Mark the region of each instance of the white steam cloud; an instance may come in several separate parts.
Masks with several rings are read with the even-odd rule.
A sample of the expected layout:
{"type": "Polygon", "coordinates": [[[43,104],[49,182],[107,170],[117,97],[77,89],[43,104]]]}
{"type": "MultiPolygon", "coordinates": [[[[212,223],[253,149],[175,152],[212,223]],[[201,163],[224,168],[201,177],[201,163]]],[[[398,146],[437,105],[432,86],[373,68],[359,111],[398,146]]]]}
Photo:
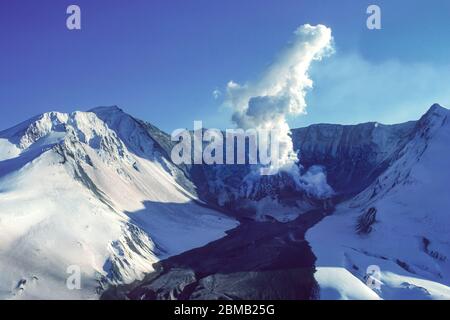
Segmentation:
{"type": "Polygon", "coordinates": [[[308,69],[313,61],[320,60],[324,57],[330,55],[333,51],[332,43],[333,41],[331,29],[323,25],[312,26],[307,24],[298,28],[294,33],[294,38],[289,45],[279,56],[258,81],[241,85],[231,81],[227,84],[227,92],[226,103],[230,105],[234,111],[232,118],[233,122],[240,128],[246,129],[269,130],[276,130],[279,134],[278,139],[280,147],[279,163],[280,169],[292,166],[297,160],[297,156],[293,149],[287,117],[306,113],[306,104],[305,97],[313,85],[313,81],[309,78],[308,69]]]}

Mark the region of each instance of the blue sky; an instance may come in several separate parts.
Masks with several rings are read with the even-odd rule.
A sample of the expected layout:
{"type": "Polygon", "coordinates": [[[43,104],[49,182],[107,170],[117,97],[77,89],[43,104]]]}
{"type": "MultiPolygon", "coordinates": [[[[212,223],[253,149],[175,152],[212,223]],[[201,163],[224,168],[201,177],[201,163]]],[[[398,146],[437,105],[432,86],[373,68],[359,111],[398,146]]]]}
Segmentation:
{"type": "Polygon", "coordinates": [[[353,123],[375,120],[388,124],[418,118],[434,101],[450,107],[450,2],[445,0],[423,1],[390,0],[386,1],[344,0],[302,0],[190,0],[186,1],[110,0],[35,0],[0,1],[0,129],[5,129],[36,114],[51,110],[66,111],[83,110],[102,105],[118,105],[131,114],[151,122],[167,131],[182,127],[192,127],[193,120],[202,120],[207,127],[231,127],[230,111],[223,107],[221,99],[214,99],[212,92],[217,89],[223,92],[228,80],[244,83],[258,78],[286,45],[297,27],[304,24],[324,24],[332,29],[336,51],[334,55],[312,65],[310,72],[315,87],[307,96],[308,114],[290,119],[291,126],[301,126],[316,122],[353,123]],[[69,4],[80,5],[82,13],[82,31],[66,30],[66,9],[69,4]],[[367,30],[366,25],[366,9],[369,4],[378,4],[382,11],[382,30],[367,30]]]}

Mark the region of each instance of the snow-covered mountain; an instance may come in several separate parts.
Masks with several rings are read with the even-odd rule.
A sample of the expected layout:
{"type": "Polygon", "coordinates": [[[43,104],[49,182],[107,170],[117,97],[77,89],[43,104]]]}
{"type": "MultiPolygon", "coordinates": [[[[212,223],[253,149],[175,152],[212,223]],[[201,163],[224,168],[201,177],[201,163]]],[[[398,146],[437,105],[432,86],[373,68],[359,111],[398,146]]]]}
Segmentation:
{"type": "Polygon", "coordinates": [[[200,298],[217,297],[238,298],[407,299],[411,298],[450,299],[450,204],[448,186],[450,179],[450,111],[435,104],[420,120],[394,125],[371,123],[356,125],[319,124],[292,130],[293,145],[299,152],[300,187],[286,171],[274,176],[255,177],[249,165],[209,165],[175,166],[169,156],[173,143],[168,135],[152,125],[129,116],[117,107],[104,107],[70,114],[51,112],[38,116],[0,134],[0,299],[46,298],[97,299],[106,287],[119,284],[118,294],[108,297],[122,297],[130,287],[121,285],[140,280],[157,265],[157,271],[130,286],[135,289],[126,297],[173,299],[179,297],[200,298]],[[68,268],[74,265],[82,268],[81,290],[67,290],[68,268]],[[377,284],[367,277],[367,269],[380,271],[377,284]],[[242,224],[226,236],[224,232],[237,226],[237,216],[242,224]]]}
{"type": "MultiPolygon", "coordinates": [[[[450,170],[450,111],[434,104],[419,121],[390,127],[374,126],[368,135],[364,129],[362,139],[352,144],[351,150],[368,143],[372,146],[366,155],[361,154],[370,169],[365,176],[357,175],[365,180],[381,162],[386,168],[373,181],[353,198],[338,205],[335,212],[308,231],[306,237],[317,257],[315,277],[320,286],[320,297],[324,299],[450,299],[450,201],[449,192],[450,170]],[[370,288],[365,284],[374,282],[366,276],[368,267],[376,271],[375,277],[379,285],[370,288]],[[371,152],[379,148],[381,152],[371,152]]],[[[330,157],[339,152],[339,142],[343,138],[337,138],[334,150],[328,142],[306,148],[329,148],[330,157]]],[[[357,172],[358,164],[356,160],[353,170],[347,171],[350,175],[357,172]]]]}
{"type": "Polygon", "coordinates": [[[105,285],[130,282],[143,277],[144,273],[153,270],[152,264],[160,259],[200,246],[223,236],[225,231],[236,226],[237,222],[208,207],[197,199],[194,186],[180,169],[173,165],[156,138],[163,134],[152,126],[129,116],[115,106],[68,114],[55,112],[46,113],[0,133],[0,299],[41,298],[48,299],[75,298],[89,299],[98,297],[105,285]],[[69,266],[78,266],[82,273],[80,290],[67,290],[66,279],[71,275],[69,266]]]}

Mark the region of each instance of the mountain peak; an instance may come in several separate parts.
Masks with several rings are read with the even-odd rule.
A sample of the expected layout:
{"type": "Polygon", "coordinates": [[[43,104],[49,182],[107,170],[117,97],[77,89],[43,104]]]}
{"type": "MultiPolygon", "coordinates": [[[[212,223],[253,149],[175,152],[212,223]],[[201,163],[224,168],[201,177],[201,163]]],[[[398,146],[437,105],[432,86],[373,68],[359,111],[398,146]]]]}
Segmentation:
{"type": "Polygon", "coordinates": [[[434,119],[440,119],[449,115],[450,111],[450,110],[447,109],[436,103],[435,102],[428,110],[419,120],[418,123],[422,125],[424,123],[428,124],[429,125],[434,122],[433,118],[434,119]]]}
{"type": "Polygon", "coordinates": [[[438,103],[434,103],[429,109],[427,112],[427,114],[430,113],[447,113],[449,110],[443,107],[439,104],[438,103]]]}
{"type": "Polygon", "coordinates": [[[427,123],[430,121],[434,121],[431,119],[439,119],[445,117],[449,114],[450,110],[447,109],[443,107],[439,104],[435,103],[428,110],[424,115],[420,118],[419,123],[426,121],[427,123]]]}
{"type": "Polygon", "coordinates": [[[88,112],[96,113],[113,112],[122,112],[124,111],[117,106],[115,105],[112,106],[101,106],[88,110],[88,112]]]}

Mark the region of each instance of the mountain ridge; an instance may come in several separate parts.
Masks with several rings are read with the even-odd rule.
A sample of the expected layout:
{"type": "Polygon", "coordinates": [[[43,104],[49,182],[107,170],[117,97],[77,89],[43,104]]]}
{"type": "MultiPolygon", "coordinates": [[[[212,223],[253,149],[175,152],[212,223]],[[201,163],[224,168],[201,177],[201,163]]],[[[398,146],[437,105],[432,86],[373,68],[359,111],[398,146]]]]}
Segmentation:
{"type": "Polygon", "coordinates": [[[59,298],[62,291],[66,298],[95,298],[108,285],[120,283],[127,283],[143,277],[144,273],[153,270],[152,264],[162,257],[169,256],[206,243],[224,235],[224,231],[236,226],[237,222],[206,206],[201,206],[194,195],[176,180],[181,171],[154,148],[153,141],[143,125],[116,108],[116,114],[111,114],[111,109],[97,109],[97,113],[108,112],[110,125],[92,112],[74,112],[70,114],[51,112],[33,118],[0,134],[0,229],[2,236],[0,247],[0,263],[3,271],[0,277],[0,296],[16,299],[37,298],[59,298]],[[66,267],[77,265],[82,271],[84,287],[80,290],[66,290],[64,281],[57,281],[66,277],[66,267]],[[20,261],[20,268],[11,261],[20,261]],[[49,265],[48,260],[56,261],[49,265]]]}
{"type": "MultiPolygon", "coordinates": [[[[430,197],[429,208],[435,212],[450,207],[444,200],[435,197],[443,192],[427,178],[428,171],[440,183],[445,175],[433,173],[440,167],[444,167],[446,159],[445,143],[449,141],[448,126],[449,111],[435,103],[419,120],[395,125],[384,125],[374,122],[355,125],[318,124],[292,130],[294,145],[300,152],[299,169],[305,180],[311,174],[321,173],[336,193],[329,199],[321,199],[293,186],[289,177],[283,174],[270,178],[246,181],[251,170],[246,166],[239,167],[175,166],[169,157],[171,146],[170,136],[149,123],[132,117],[116,106],[95,108],[90,111],[69,113],[49,112],[34,117],[0,133],[0,263],[5,271],[0,277],[0,296],[16,299],[60,297],[59,292],[68,298],[98,298],[104,289],[141,279],[154,268],[154,263],[205,245],[220,238],[217,247],[228,246],[224,231],[237,227],[237,219],[247,225],[246,219],[255,223],[255,227],[281,223],[278,230],[288,230],[311,212],[324,214],[305,230],[306,238],[317,258],[317,271],[314,276],[320,289],[320,298],[368,298],[423,297],[437,298],[450,296],[446,289],[448,273],[445,232],[432,232],[441,224],[446,225],[445,214],[424,215],[429,223],[419,227],[414,221],[423,215],[414,208],[406,206],[412,213],[411,218],[386,213],[384,208],[392,208],[397,200],[414,203],[406,194],[426,194],[430,197]],[[396,236],[389,227],[390,215],[395,226],[405,222],[404,239],[420,239],[417,245],[406,245],[399,257],[387,248],[376,245],[369,239],[379,237],[380,227],[387,235],[396,236]],[[396,273],[396,279],[383,272],[388,280],[383,284],[386,292],[368,291],[362,271],[365,263],[371,259],[396,273]],[[77,262],[81,265],[87,286],[79,292],[65,291],[63,282],[58,280],[66,276],[64,267],[77,262]],[[338,281],[352,283],[358,294],[340,286],[338,281]],[[336,212],[328,217],[333,202],[337,203],[336,212]],[[352,250],[344,250],[335,245],[352,246],[352,250]],[[421,281],[411,280],[411,275],[420,275],[421,281]],[[378,257],[388,256],[386,264],[378,257]],[[18,268],[13,261],[20,261],[22,267],[18,268]],[[327,238],[323,239],[324,234],[334,235],[327,238]]],[[[279,238],[296,247],[295,236],[280,233],[279,238]]],[[[258,246],[259,250],[267,250],[280,244],[269,242],[258,246]]],[[[315,286],[308,280],[310,291],[315,286]]]]}

